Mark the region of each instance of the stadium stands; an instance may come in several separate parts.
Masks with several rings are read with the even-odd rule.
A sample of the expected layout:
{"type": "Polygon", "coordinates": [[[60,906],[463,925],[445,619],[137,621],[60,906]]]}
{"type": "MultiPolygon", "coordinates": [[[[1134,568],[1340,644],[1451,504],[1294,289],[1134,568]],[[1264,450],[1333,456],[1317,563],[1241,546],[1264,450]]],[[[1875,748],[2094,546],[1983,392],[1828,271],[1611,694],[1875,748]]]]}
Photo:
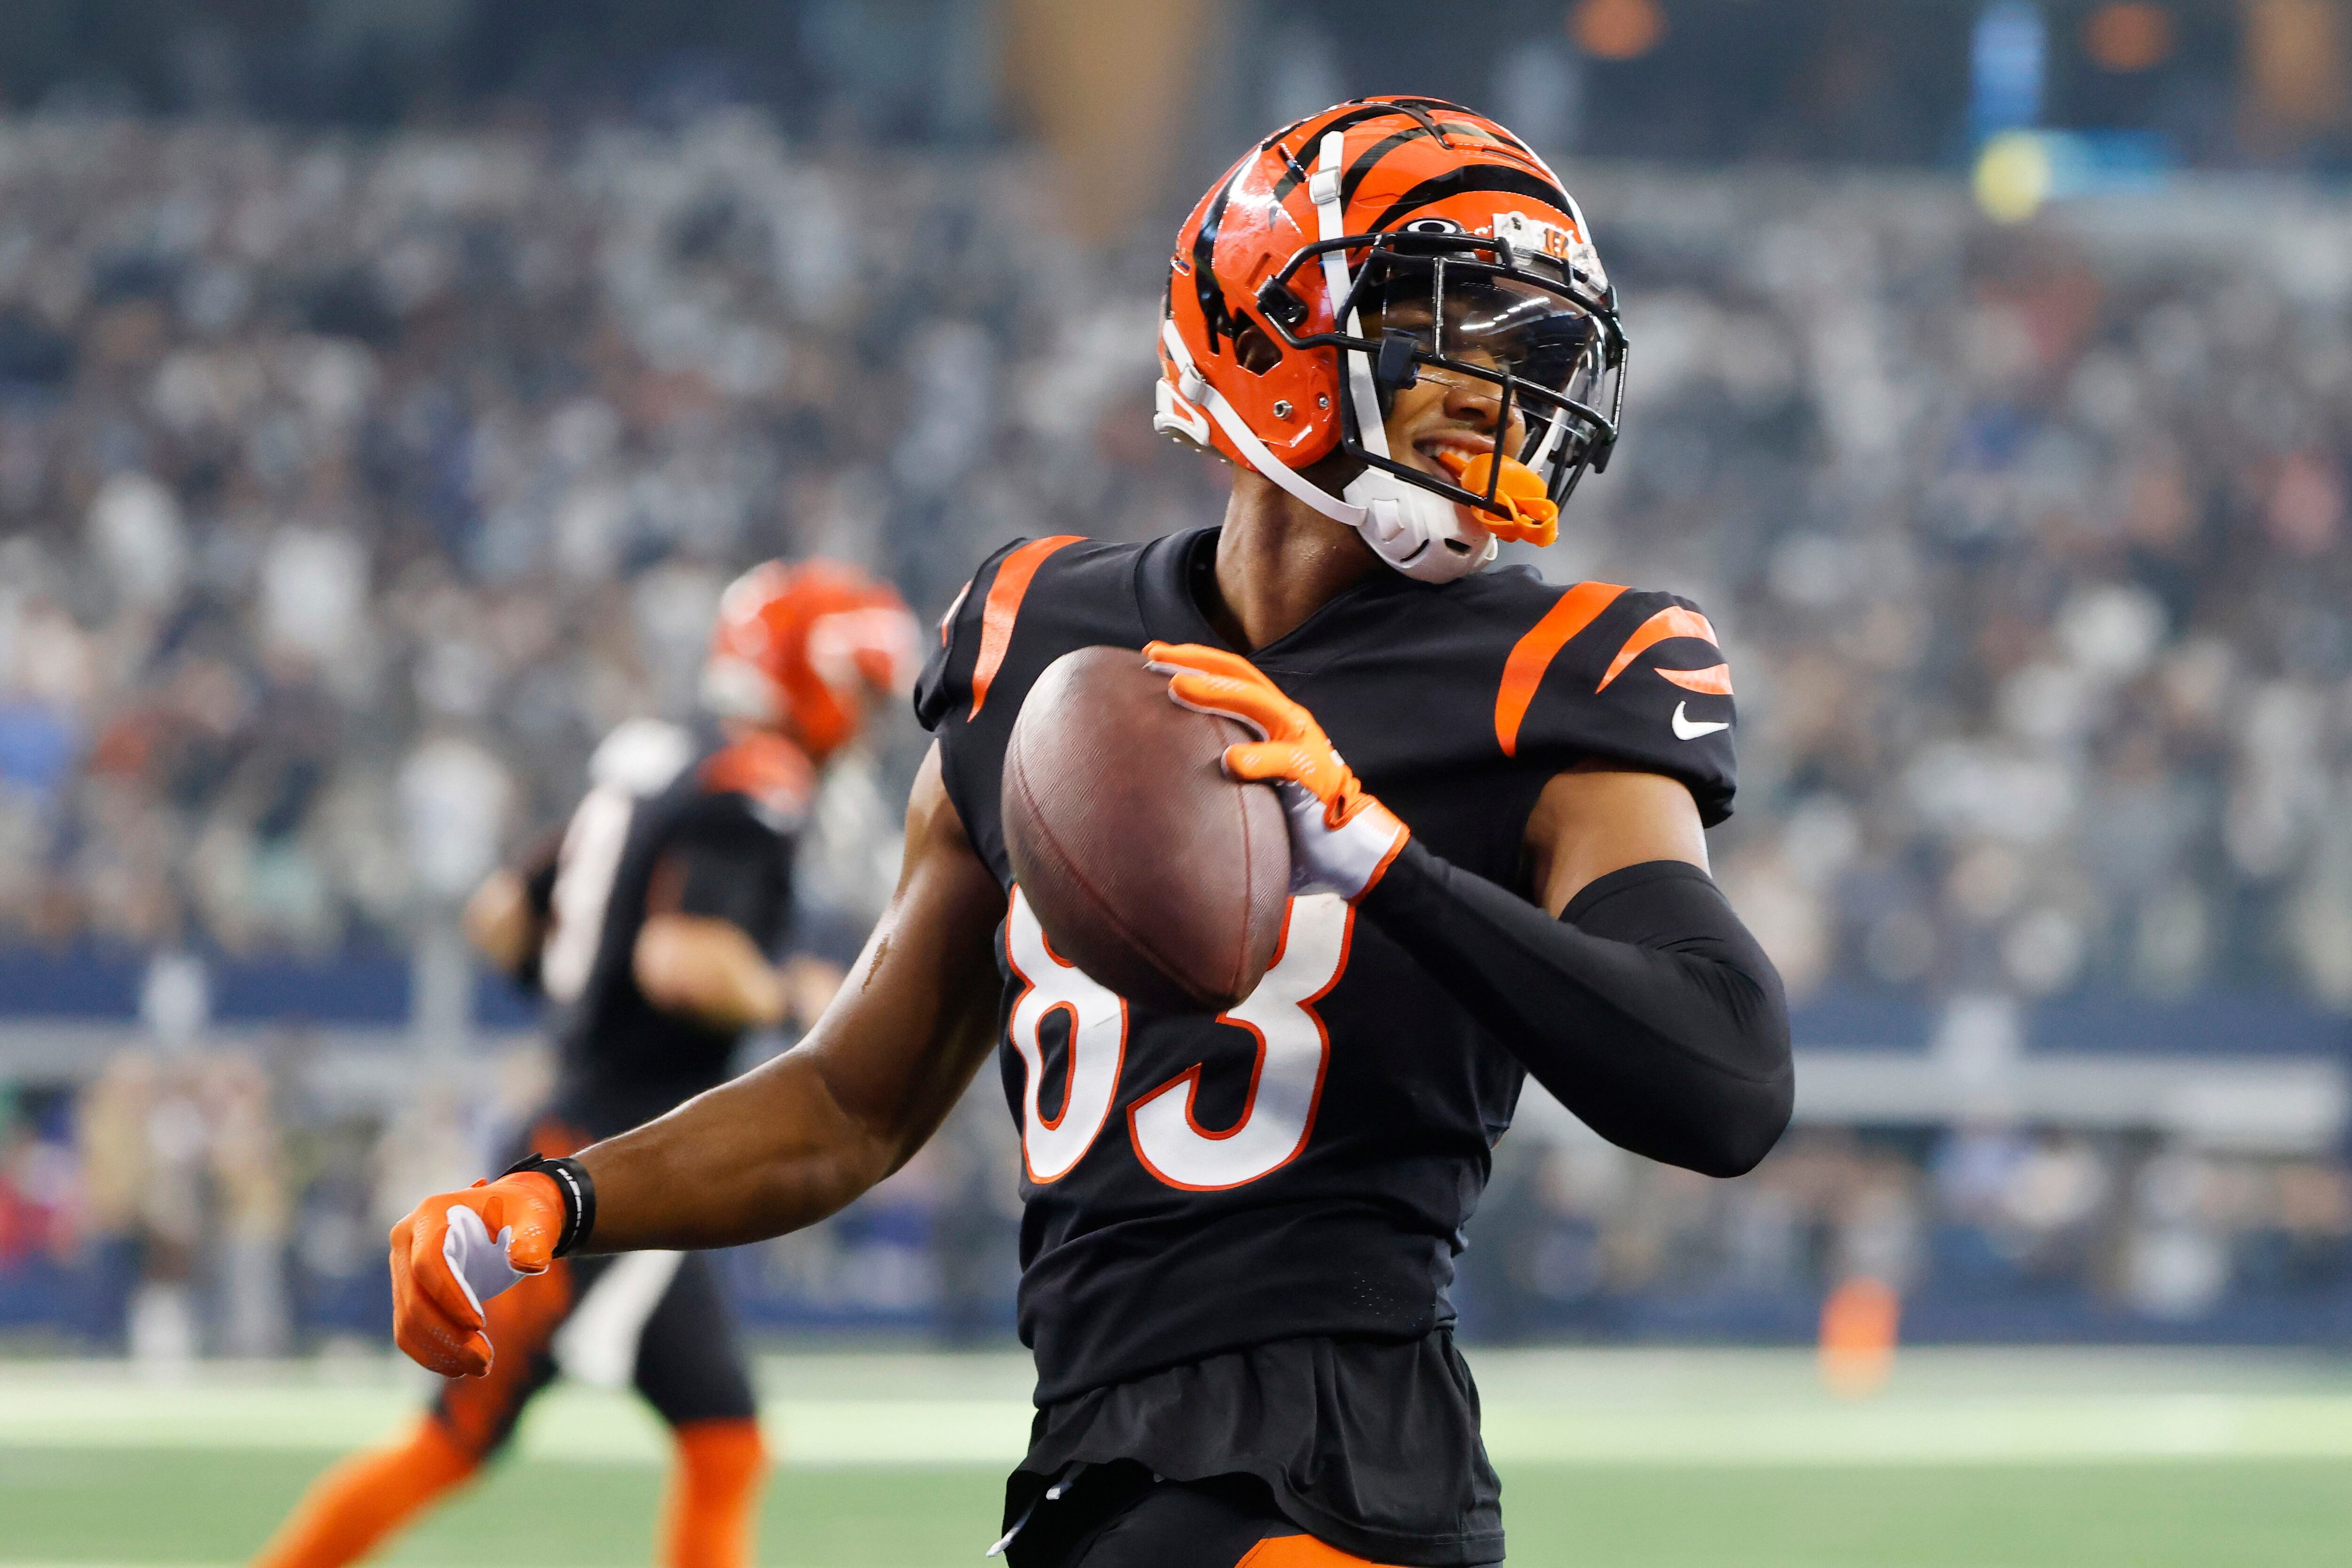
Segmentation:
{"type": "MultiPolygon", "coordinates": [[[[490,858],[551,823],[602,730],[632,712],[681,710],[719,584],[758,555],[814,550],[865,560],[936,613],[982,552],[1016,532],[1143,537],[1215,516],[1215,470],[1148,435],[1153,249],[1101,259],[1060,238],[1041,172],[1010,154],[814,152],[735,111],[672,130],[346,135],[50,117],[0,123],[0,1076],[19,1085],[0,1148],[0,1321],[67,1323],[119,1341],[162,1247],[190,1299],[215,1299],[230,1246],[268,1248],[297,1207],[344,1216],[349,1268],[306,1258],[271,1302],[214,1305],[189,1331],[219,1349],[377,1326],[374,1240],[414,1179],[476,1158],[446,1102],[394,1106],[355,1068],[318,1091],[317,1062],[406,1059],[410,950],[490,858]],[[193,955],[206,979],[193,1055],[114,1058],[156,1019],[154,952],[193,955]],[[186,1212],[142,1215],[120,1197],[159,1169],[196,1194],[186,1212]],[[374,1147],[375,1187],[317,1174],[374,1147]]],[[[2340,1089],[2352,1035],[2352,217],[2300,188],[2187,186],[2060,207],[2026,230],[1991,230],[1941,177],[1678,174],[1608,163],[1570,169],[1629,304],[1630,433],[1538,571],[1671,586],[1701,601],[1727,638],[1741,699],[1743,789],[1717,868],[1790,979],[1806,1046],[1968,1064],[1954,1021],[2009,1008],[2007,1056],[2293,1057],[2340,1089]]],[[[2194,1116],[2089,1128],[2017,1102],[1979,1122],[1895,1103],[1868,1117],[1817,1118],[1752,1181],[1717,1189],[1561,1133],[1507,1142],[1465,1289],[1472,1327],[1495,1334],[1807,1333],[1823,1284],[1865,1265],[1909,1284],[1923,1332],[1962,1336],[2320,1338],[2352,1320],[2352,1197],[2341,1121],[2198,1133],[2194,1116]]],[[[1012,1276],[1005,1203],[982,1181],[1003,1116],[980,1103],[939,1153],[840,1222],[738,1260],[760,1321],[997,1331],[1012,1276]]],[[[890,808],[919,745],[908,725],[824,813],[810,917],[837,949],[896,860],[890,808]]],[[[523,1015],[485,993],[476,1069],[494,1079],[523,1015]]]]}

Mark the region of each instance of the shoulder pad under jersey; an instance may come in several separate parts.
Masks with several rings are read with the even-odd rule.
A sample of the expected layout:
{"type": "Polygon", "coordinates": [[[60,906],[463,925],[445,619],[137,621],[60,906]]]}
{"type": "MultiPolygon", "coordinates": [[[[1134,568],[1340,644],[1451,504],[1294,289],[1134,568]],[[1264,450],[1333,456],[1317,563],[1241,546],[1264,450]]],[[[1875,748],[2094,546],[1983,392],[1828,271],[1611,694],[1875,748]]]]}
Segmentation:
{"type": "Polygon", "coordinates": [[[774,832],[786,833],[797,828],[806,816],[815,791],[815,770],[800,748],[781,735],[770,731],[751,731],[706,755],[698,771],[699,783],[709,794],[740,795],[761,822],[774,832]]]}

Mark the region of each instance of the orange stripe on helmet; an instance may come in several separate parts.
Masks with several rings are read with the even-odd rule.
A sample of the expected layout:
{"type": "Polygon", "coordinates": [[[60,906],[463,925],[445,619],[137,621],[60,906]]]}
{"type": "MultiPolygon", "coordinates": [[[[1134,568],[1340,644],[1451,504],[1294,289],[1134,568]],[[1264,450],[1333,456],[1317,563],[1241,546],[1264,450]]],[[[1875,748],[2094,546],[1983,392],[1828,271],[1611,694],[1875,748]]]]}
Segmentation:
{"type": "Polygon", "coordinates": [[[971,683],[972,697],[969,716],[975,719],[982,708],[993,679],[1008,651],[1019,608],[1034,575],[1045,559],[1066,545],[1081,542],[1083,535],[1059,535],[1035,540],[1013,551],[1001,564],[983,604],[981,643],[971,683]]]}
{"type": "Polygon", "coordinates": [[[1714,695],[1733,695],[1733,689],[1727,663],[1719,663],[1710,667],[1696,669],[1656,669],[1656,674],[1672,683],[1694,692],[1714,695]]]}
{"type": "Polygon", "coordinates": [[[1532,628],[1517,641],[1507,658],[1496,705],[1495,724],[1497,741],[1506,756],[1515,755],[1517,737],[1527,712],[1550,663],[1559,651],[1627,589],[1622,585],[1589,581],[1570,588],[1532,628]]]}
{"type": "Polygon", "coordinates": [[[1677,637],[1696,637],[1713,644],[1718,640],[1712,626],[1702,614],[1675,605],[1658,611],[1636,628],[1618,652],[1595,690],[1603,690],[1644,652],[1660,642],[1677,637]]]}

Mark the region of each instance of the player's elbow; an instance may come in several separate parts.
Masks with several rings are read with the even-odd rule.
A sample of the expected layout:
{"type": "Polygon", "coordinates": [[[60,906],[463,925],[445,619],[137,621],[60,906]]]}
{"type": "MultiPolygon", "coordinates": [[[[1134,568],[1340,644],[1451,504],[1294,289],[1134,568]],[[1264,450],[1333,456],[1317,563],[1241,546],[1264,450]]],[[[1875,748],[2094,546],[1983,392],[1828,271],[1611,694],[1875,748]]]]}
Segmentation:
{"type": "Polygon", "coordinates": [[[1754,1170],[1773,1149],[1790,1124],[1793,1110],[1793,1074],[1785,1067],[1764,1079],[1740,1083],[1729,1092],[1717,1096],[1708,1113],[1690,1127],[1690,1145],[1673,1162],[1707,1176],[1727,1179],[1744,1175],[1754,1170]]]}
{"type": "Polygon", "coordinates": [[[1712,1067],[1707,1086],[1691,1099],[1699,1107],[1700,1160],[1685,1163],[1710,1176],[1727,1178],[1747,1174],[1764,1160],[1786,1131],[1793,1113],[1794,1080],[1791,1031],[1786,999],[1777,973],[1759,952],[1755,957],[1758,973],[1729,965],[1716,973],[1725,1005],[1709,1056],[1712,1067]]]}

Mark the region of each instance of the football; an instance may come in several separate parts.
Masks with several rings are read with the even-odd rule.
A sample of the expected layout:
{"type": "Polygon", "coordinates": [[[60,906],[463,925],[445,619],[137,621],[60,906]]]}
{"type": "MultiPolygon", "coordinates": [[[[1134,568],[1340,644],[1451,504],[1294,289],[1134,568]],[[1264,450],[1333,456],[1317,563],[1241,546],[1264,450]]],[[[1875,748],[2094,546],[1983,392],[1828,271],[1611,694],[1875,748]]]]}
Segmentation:
{"type": "Polygon", "coordinates": [[[1230,781],[1219,764],[1223,749],[1251,733],[1231,720],[1182,709],[1169,699],[1167,677],[1150,671],[1137,650],[1100,646],[1074,650],[1049,666],[1026,696],[1003,759],[1001,818],[1014,874],[1055,952],[1122,996],[1149,1006],[1192,1014],[1223,1012],[1249,995],[1271,963],[1280,939],[1292,866],[1284,814],[1272,786],[1230,781]]]}

